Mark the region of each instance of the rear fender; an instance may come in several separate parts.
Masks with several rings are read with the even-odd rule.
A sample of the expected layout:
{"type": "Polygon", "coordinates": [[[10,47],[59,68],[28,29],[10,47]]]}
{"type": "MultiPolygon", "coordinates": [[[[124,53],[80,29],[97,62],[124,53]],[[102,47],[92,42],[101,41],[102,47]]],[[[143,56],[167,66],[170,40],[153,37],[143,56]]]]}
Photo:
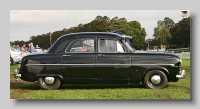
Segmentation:
{"type": "Polygon", "coordinates": [[[59,77],[62,83],[63,83],[63,77],[61,75],[53,74],[38,74],[36,77],[36,82],[38,78],[41,77],[59,77]]]}

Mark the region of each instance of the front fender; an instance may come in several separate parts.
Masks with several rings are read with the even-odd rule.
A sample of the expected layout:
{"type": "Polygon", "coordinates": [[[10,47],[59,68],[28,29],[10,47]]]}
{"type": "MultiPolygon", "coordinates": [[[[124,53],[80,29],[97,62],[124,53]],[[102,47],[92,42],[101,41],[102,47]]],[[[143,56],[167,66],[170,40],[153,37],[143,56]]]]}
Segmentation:
{"type": "Polygon", "coordinates": [[[168,79],[169,82],[170,80],[169,76],[169,72],[165,67],[157,66],[158,67],[153,66],[155,67],[150,67],[146,69],[143,73],[143,80],[145,75],[148,71],[153,70],[159,70],[163,71],[166,75],[168,79]]]}

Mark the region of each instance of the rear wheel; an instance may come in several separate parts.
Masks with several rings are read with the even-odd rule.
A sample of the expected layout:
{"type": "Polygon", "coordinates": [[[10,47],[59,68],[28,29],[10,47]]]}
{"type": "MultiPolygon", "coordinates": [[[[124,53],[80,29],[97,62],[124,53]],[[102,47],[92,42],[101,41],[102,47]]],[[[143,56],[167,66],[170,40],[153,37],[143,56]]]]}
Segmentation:
{"type": "Polygon", "coordinates": [[[61,85],[61,81],[59,77],[39,77],[38,79],[38,83],[41,89],[46,90],[53,90],[58,89],[61,85]]]}
{"type": "Polygon", "coordinates": [[[153,70],[149,71],[146,73],[143,81],[145,86],[148,88],[153,89],[161,89],[166,87],[168,83],[168,80],[166,75],[163,71],[157,70],[153,70]]]}

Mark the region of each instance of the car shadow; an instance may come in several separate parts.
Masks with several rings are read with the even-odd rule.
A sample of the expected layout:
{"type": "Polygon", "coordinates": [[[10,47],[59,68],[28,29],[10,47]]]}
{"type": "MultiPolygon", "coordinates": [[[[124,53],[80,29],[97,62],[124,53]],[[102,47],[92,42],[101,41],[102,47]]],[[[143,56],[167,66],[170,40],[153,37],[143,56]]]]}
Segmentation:
{"type": "MultiPolygon", "coordinates": [[[[67,89],[74,89],[72,90],[79,89],[110,89],[125,88],[147,88],[141,83],[139,84],[65,84],[61,85],[60,89],[59,87],[60,90],[67,89]]],[[[10,89],[21,89],[32,90],[36,90],[41,89],[37,83],[38,82],[32,82],[16,81],[18,82],[14,81],[11,81],[10,84],[10,89]]]]}
{"type": "Polygon", "coordinates": [[[110,89],[125,88],[144,88],[146,87],[142,84],[65,84],[61,86],[60,89],[110,89]]]}
{"type": "Polygon", "coordinates": [[[10,89],[23,89],[32,90],[36,90],[40,89],[40,88],[37,83],[32,82],[20,81],[10,81],[10,89]]]}

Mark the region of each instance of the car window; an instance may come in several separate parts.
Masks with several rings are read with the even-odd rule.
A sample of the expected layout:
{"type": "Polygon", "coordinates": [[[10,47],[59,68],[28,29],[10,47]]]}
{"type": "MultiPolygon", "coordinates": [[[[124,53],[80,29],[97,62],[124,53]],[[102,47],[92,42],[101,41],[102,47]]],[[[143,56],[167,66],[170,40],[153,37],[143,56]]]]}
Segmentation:
{"type": "Polygon", "coordinates": [[[21,51],[15,48],[11,47],[10,46],[10,51],[19,52],[21,51]]]}
{"type": "Polygon", "coordinates": [[[67,51],[68,52],[74,52],[78,53],[83,52],[94,52],[94,39],[79,39],[72,41],[69,45],[67,51]]]}
{"type": "Polygon", "coordinates": [[[114,52],[118,53],[121,52],[125,52],[124,48],[122,46],[119,42],[118,40],[110,39],[99,39],[98,43],[99,45],[98,49],[99,47],[99,52],[114,52]]]}

